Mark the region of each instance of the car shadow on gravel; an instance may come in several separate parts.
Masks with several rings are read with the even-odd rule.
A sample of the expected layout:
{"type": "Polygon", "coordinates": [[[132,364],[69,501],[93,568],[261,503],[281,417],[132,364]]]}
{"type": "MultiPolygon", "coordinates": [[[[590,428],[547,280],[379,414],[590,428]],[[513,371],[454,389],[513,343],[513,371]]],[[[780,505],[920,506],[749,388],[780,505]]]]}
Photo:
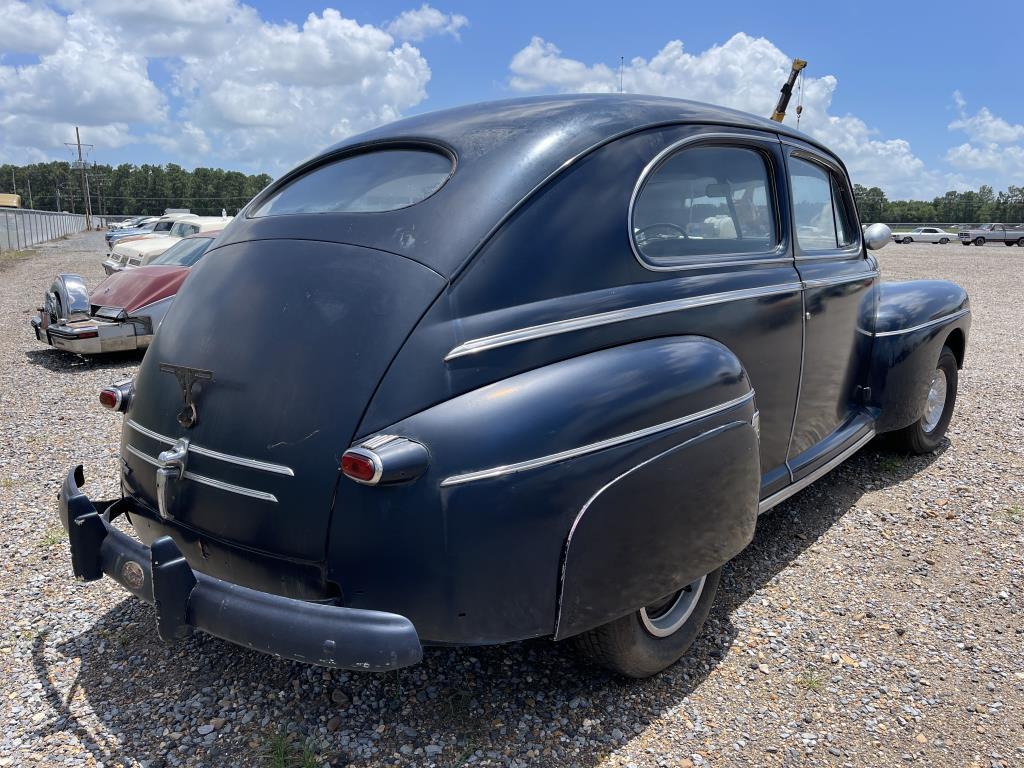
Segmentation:
{"type": "Polygon", "coordinates": [[[39,366],[51,371],[66,373],[79,373],[102,369],[109,369],[114,371],[135,368],[140,364],[144,354],[144,350],[115,353],[97,356],[84,356],[62,350],[49,348],[32,350],[25,353],[26,358],[31,364],[39,366]]]}
{"type": "MultiPolygon", "coordinates": [[[[700,713],[685,701],[725,657],[739,632],[734,620],[746,601],[786,567],[798,567],[797,558],[855,506],[868,489],[885,489],[920,472],[939,455],[905,457],[878,440],[838,469],[760,519],[752,544],[725,567],[716,603],[703,632],[685,659],[656,677],[642,681],[623,680],[578,660],[569,644],[538,640],[493,647],[427,649],[422,665],[385,674],[363,674],[324,669],[277,660],[200,634],[172,646],[158,640],[150,607],[130,597],[121,601],[84,632],[49,647],[46,633],[37,637],[33,651],[34,668],[54,713],[37,727],[40,734],[69,730],[97,758],[109,766],[144,759],[153,767],[175,764],[221,766],[271,764],[267,751],[287,733],[298,746],[305,743],[328,765],[369,761],[385,764],[460,766],[479,749],[505,765],[512,756],[527,764],[595,765],[663,715],[681,712],[700,730],[700,713]],[[80,659],[74,684],[55,686],[51,664],[80,659]],[[226,720],[219,730],[201,736],[197,729],[221,716],[226,720]],[[104,723],[97,730],[83,703],[104,723]],[[435,754],[420,752],[427,746],[443,748],[435,754]]],[[[693,733],[674,733],[684,743],[693,733]]]]}

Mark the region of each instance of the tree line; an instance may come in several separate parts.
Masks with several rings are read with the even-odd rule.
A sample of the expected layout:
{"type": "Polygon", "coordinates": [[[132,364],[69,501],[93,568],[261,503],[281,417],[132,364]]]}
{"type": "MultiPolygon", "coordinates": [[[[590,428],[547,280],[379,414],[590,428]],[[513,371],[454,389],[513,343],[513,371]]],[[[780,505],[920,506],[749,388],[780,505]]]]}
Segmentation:
{"type": "MultiPolygon", "coordinates": [[[[94,215],[160,215],[168,208],[186,208],[200,215],[219,215],[223,209],[232,216],[272,180],[268,174],[248,175],[241,172],[210,168],[196,168],[190,171],[171,163],[166,165],[135,164],[106,165],[93,163],[87,167],[89,194],[94,215]]],[[[81,172],[69,163],[56,161],[22,166],[0,164],[0,191],[15,192],[21,196],[23,208],[83,213],[85,209],[81,172]]]]}
{"type": "Polygon", "coordinates": [[[1018,223],[1024,221],[1024,186],[1009,186],[1006,191],[995,192],[990,185],[982,185],[979,190],[962,192],[950,191],[930,201],[916,200],[890,200],[879,187],[868,188],[855,183],[854,195],[861,221],[867,223],[879,222],[894,223],[910,222],[915,223],[939,222],[952,223],[1018,223]]]}

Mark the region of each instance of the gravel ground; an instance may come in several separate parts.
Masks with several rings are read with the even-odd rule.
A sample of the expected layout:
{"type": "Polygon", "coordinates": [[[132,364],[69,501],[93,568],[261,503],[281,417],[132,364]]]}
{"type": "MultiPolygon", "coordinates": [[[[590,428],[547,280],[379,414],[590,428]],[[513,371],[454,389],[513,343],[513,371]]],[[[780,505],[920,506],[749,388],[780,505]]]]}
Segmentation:
{"type": "Polygon", "coordinates": [[[100,279],[101,236],[93,232],[40,248],[26,260],[0,262],[0,495],[3,604],[0,608],[0,722],[0,765],[196,766],[433,765],[651,766],[894,765],[1024,766],[1024,479],[1024,364],[1020,329],[1024,328],[1024,249],[892,245],[879,253],[886,278],[944,277],[961,282],[973,296],[974,324],[949,444],[930,457],[902,457],[879,441],[762,520],[753,544],[724,570],[717,606],[691,656],[652,681],[626,682],[581,665],[565,647],[544,640],[490,649],[428,649],[423,665],[384,675],[349,674],[283,662],[202,636],[172,647],[156,639],[151,610],[106,581],[81,586],[71,579],[68,550],[53,508],[58,483],[69,464],[84,462],[94,499],[114,494],[120,419],[95,404],[98,388],[134,370],[139,356],[88,361],[43,347],[32,338],[27,322],[56,271],[79,271],[92,285],[100,279]]]}

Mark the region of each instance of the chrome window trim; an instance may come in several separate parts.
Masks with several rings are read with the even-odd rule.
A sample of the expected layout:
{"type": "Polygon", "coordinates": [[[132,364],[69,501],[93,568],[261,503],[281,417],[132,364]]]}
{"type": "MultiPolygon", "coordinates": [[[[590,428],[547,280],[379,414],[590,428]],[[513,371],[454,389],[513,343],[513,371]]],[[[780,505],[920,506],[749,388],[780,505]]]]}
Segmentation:
{"type": "MultiPolygon", "coordinates": [[[[192,444],[190,444],[189,451],[204,456],[250,468],[288,476],[294,476],[294,471],[287,466],[224,453],[192,444]]],[[[169,445],[175,444],[175,439],[161,434],[142,426],[132,419],[127,419],[128,426],[141,434],[169,445]]]]}
{"type": "Polygon", "coordinates": [[[808,475],[761,501],[758,506],[758,514],[763,514],[790,497],[794,495],[825,475],[859,450],[874,438],[875,430],[870,427],[866,434],[836,456],[808,475]]]}
{"type": "Polygon", "coordinates": [[[826,287],[854,282],[859,282],[880,277],[880,270],[872,270],[874,271],[865,272],[854,275],[844,275],[833,277],[808,280],[803,281],[803,289],[826,287]]]}
{"type": "Polygon", "coordinates": [[[536,458],[476,471],[450,476],[441,482],[440,487],[444,488],[531,470],[617,446],[686,425],[707,417],[726,411],[750,401],[754,398],[754,391],[750,390],[742,396],[686,416],[600,441],[536,458]]]}
{"type": "MultiPolygon", "coordinates": [[[[186,479],[225,491],[273,503],[279,502],[273,494],[232,484],[194,473],[186,470],[182,475],[182,479],[186,479]]],[[[159,461],[128,444],[123,445],[127,451],[146,462],[158,468],[162,466],[159,461]]],[[[189,446],[190,451],[194,447],[189,446]]]]}
{"type": "MultiPolygon", "coordinates": [[[[627,236],[633,256],[643,268],[653,271],[674,271],[699,269],[725,265],[741,265],[792,262],[792,257],[781,255],[787,252],[785,233],[782,223],[775,180],[776,169],[773,160],[761,153],[767,168],[774,210],[774,221],[779,242],[773,250],[761,252],[765,258],[761,259],[753,258],[757,253],[746,252],[729,254],[715,254],[716,258],[704,263],[683,262],[665,265],[655,264],[643,257],[636,244],[633,230],[634,210],[638,198],[647,180],[668,157],[689,145],[706,141],[715,142],[720,141],[739,140],[748,144],[757,143],[775,145],[779,141],[777,136],[727,132],[707,132],[686,137],[675,142],[659,152],[642,170],[631,194],[627,216],[627,236]]],[[[694,259],[709,259],[709,255],[694,255],[694,259]]],[[[743,148],[730,143],[726,146],[756,150],[749,146],[743,148]]]]}
{"type": "Polygon", "coordinates": [[[549,322],[471,339],[458,345],[448,352],[443,361],[447,362],[461,357],[550,336],[679,311],[752,298],[758,298],[794,292],[802,290],[802,283],[792,282],[675,299],[549,322]]]}
{"type": "Polygon", "coordinates": [[[925,329],[929,327],[958,319],[970,313],[971,309],[967,308],[926,322],[909,328],[878,332],[872,334],[876,337],[886,337],[910,333],[925,329]]]}

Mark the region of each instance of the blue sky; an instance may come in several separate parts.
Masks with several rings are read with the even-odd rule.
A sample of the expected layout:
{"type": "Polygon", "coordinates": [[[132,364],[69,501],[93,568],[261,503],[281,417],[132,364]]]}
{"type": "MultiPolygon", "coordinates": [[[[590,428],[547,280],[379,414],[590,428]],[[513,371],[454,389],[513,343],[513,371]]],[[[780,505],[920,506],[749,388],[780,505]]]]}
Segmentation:
{"type": "Polygon", "coordinates": [[[397,117],[470,102],[528,94],[615,89],[620,55],[626,58],[626,89],[713,101],[764,114],[770,110],[792,56],[808,59],[803,128],[832,146],[846,159],[856,182],[881,185],[892,196],[929,196],[956,187],[1024,185],[1024,89],[1016,46],[994,39],[992,29],[1024,28],[1024,3],[917,3],[839,3],[813,8],[775,3],[580,3],[366,2],[239,2],[235,0],[60,0],[0,0],[0,16],[24,22],[0,30],[0,161],[18,162],[65,157],[62,143],[79,123],[100,162],[176,162],[185,166],[214,165],[277,174],[328,143],[397,117]]]}

